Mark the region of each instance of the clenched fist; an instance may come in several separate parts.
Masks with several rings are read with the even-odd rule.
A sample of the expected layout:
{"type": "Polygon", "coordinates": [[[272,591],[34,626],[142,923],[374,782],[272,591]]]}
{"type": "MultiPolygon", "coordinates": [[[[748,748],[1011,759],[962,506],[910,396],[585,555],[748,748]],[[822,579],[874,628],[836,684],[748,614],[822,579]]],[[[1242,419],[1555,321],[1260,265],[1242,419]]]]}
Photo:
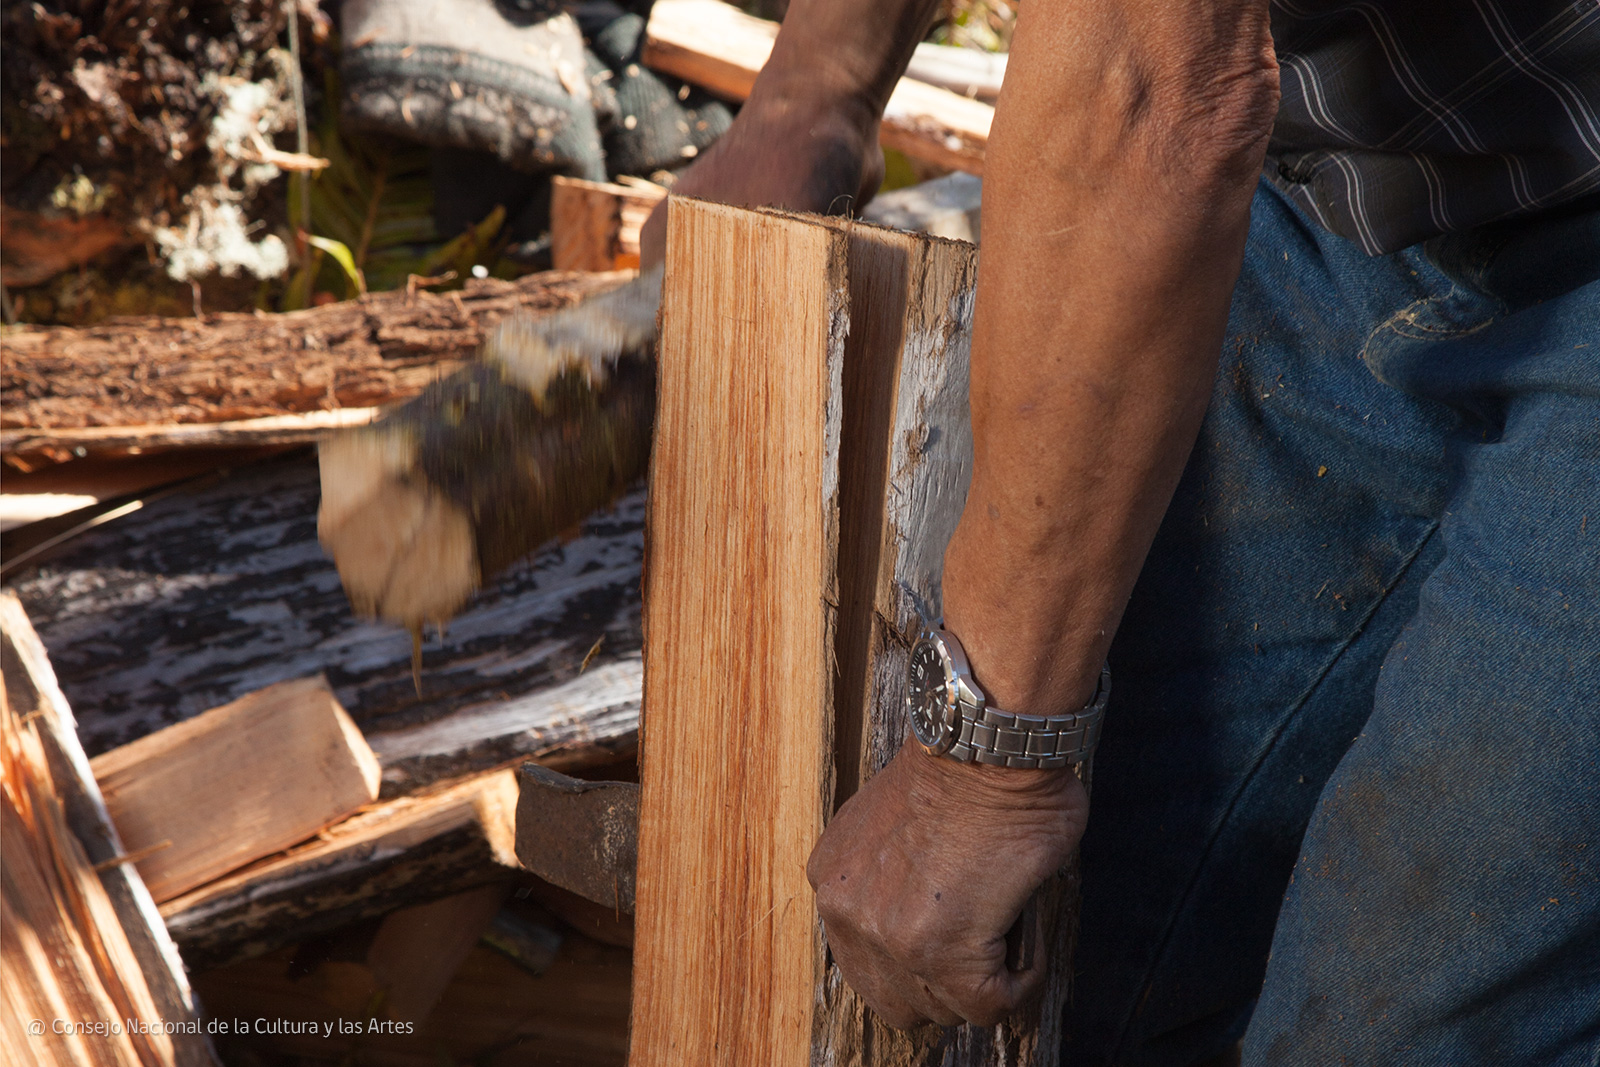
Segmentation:
{"type": "Polygon", "coordinates": [[[1007,967],[1006,936],[1034,890],[1065,864],[1083,833],[1088,809],[1088,794],[1071,771],[1025,771],[964,764],[930,756],[911,743],[841,808],[812,852],[806,873],[815,890],[831,951],[845,977],[873,1010],[892,1026],[903,1028],[922,1023],[995,1025],[1039,991],[1047,965],[1040,932],[1030,968],[1013,972],[1007,967]]]}

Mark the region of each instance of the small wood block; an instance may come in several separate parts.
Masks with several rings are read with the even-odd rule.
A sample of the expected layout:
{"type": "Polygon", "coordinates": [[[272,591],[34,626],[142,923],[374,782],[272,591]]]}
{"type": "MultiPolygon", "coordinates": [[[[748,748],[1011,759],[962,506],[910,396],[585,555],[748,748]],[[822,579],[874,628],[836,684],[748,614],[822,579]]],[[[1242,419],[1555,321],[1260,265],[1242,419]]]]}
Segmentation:
{"type": "Polygon", "coordinates": [[[667,194],[664,188],[644,181],[626,185],[558,176],[552,179],[551,204],[551,237],[552,265],[559,271],[606,271],[638,269],[640,265],[639,232],[653,209],[667,194]]]}
{"type": "Polygon", "coordinates": [[[367,964],[386,993],[385,1004],[389,1017],[418,1024],[427,1018],[457,970],[500,909],[509,892],[509,881],[503,881],[392,913],[383,920],[367,953],[367,964]]]}
{"type": "Polygon", "coordinates": [[[156,900],[162,902],[256,859],[289,847],[372,802],[379,792],[380,768],[368,745],[321,676],[277,684],[99,756],[90,763],[124,843],[156,900]]]}

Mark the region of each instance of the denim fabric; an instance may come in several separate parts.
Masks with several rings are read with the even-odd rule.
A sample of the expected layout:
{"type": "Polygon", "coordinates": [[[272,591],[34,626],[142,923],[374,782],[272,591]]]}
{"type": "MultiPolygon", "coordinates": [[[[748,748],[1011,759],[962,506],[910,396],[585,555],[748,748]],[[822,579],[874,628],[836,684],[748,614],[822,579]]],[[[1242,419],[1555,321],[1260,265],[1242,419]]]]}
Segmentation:
{"type": "Polygon", "coordinates": [[[1593,202],[1562,217],[1448,238],[1377,258],[1320,229],[1265,184],[1259,189],[1211,410],[1112,648],[1113,696],[1097,761],[1084,864],[1082,927],[1064,1064],[1177,1067],[1220,1052],[1246,1032],[1246,1065],[1600,1065],[1600,275],[1600,211],[1593,202]]]}

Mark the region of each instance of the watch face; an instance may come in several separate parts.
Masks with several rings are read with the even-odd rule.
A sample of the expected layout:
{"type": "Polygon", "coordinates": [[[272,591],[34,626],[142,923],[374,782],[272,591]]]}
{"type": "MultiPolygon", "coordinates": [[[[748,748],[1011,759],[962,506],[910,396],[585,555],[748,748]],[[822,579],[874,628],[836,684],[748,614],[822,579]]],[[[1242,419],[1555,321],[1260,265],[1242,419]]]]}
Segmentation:
{"type": "Polygon", "coordinates": [[[935,754],[941,754],[950,748],[954,740],[956,680],[948,655],[937,640],[925,636],[914,646],[908,668],[907,710],[913,734],[924,747],[935,754]]]}

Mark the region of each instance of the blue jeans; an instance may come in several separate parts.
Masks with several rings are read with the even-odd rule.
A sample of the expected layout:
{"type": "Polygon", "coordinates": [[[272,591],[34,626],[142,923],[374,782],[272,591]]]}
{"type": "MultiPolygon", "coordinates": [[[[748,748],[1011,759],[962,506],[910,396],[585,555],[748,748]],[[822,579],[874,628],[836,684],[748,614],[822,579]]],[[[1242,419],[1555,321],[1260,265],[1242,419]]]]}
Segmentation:
{"type": "Polygon", "coordinates": [[[1244,1037],[1246,1065],[1600,1065],[1600,280],[1600,209],[1443,239],[1377,259],[1317,227],[1264,184],[1258,193],[1214,396],[1199,442],[1147,562],[1112,651],[1114,693],[1096,766],[1090,827],[1085,839],[1082,931],[1064,1064],[1188,1065],[1244,1037]]]}

